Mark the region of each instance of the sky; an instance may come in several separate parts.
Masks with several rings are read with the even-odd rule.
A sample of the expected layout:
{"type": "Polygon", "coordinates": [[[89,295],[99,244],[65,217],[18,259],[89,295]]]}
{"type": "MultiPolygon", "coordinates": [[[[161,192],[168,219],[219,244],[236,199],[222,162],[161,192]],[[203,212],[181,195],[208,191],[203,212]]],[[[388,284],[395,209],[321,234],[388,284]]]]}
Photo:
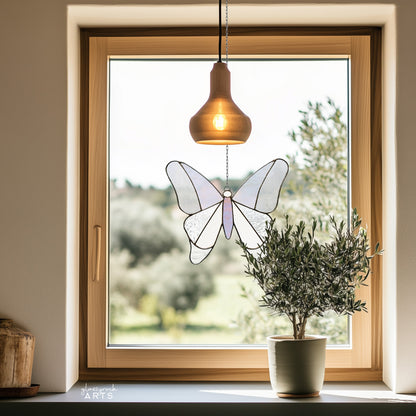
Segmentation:
{"type": "MultiPolygon", "coordinates": [[[[134,184],[164,188],[170,185],[164,169],[169,161],[176,160],[186,162],[208,178],[219,177],[225,178],[225,146],[198,145],[194,142],[189,132],[189,120],[205,103],[209,94],[209,77],[214,61],[110,60],[109,130],[110,152],[109,166],[110,178],[115,179],[118,186],[122,186],[126,178],[134,184]]],[[[348,60],[252,60],[248,61],[230,61],[228,65],[231,75],[231,91],[234,102],[251,118],[252,132],[246,144],[229,146],[229,178],[242,178],[250,171],[255,171],[272,159],[296,152],[296,147],[288,137],[288,132],[298,126],[301,118],[300,110],[305,110],[308,101],[326,102],[327,97],[331,97],[344,113],[345,119],[348,106],[348,60]]]]}

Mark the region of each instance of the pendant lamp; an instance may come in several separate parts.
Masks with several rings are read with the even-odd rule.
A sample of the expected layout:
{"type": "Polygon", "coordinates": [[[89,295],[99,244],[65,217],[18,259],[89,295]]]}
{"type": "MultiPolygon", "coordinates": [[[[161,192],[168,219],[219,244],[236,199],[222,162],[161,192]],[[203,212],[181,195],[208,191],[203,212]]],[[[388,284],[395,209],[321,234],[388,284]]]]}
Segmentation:
{"type": "Polygon", "coordinates": [[[251,132],[251,123],[250,118],[241,111],[232,99],[230,87],[230,72],[228,69],[227,64],[222,62],[221,55],[222,28],[221,19],[221,0],[219,0],[219,56],[218,61],[214,65],[210,75],[210,94],[208,100],[203,106],[190,120],[190,132],[195,142],[200,144],[223,145],[229,145],[245,143],[251,132]]]}

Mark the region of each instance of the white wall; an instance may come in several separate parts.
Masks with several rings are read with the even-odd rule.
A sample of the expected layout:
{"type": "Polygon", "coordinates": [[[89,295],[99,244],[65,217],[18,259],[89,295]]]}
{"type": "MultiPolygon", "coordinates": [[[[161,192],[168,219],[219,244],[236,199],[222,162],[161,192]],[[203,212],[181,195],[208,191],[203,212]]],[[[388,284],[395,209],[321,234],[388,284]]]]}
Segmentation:
{"type": "Polygon", "coordinates": [[[396,374],[396,390],[401,391],[409,391],[416,392],[416,361],[415,357],[416,335],[416,261],[415,239],[416,225],[415,219],[416,195],[415,179],[416,173],[415,157],[416,157],[415,125],[412,119],[415,115],[416,83],[415,79],[416,57],[416,32],[415,28],[416,8],[416,2],[403,1],[398,8],[397,21],[397,62],[396,129],[397,139],[396,144],[397,182],[397,221],[396,256],[397,260],[396,275],[396,323],[397,327],[396,336],[397,359],[396,374]]]}
{"type": "MultiPolygon", "coordinates": [[[[149,1],[146,8],[82,8],[72,4],[67,18],[67,0],[3,0],[0,4],[0,196],[0,316],[12,318],[37,336],[33,381],[41,384],[43,391],[66,391],[77,378],[78,325],[78,253],[78,186],[78,47],[76,24],[88,25],[216,24],[216,1],[190,1],[191,6],[166,7],[175,5],[175,1],[149,1]],[[153,7],[158,2],[166,5],[153,7]],[[202,4],[196,8],[192,3],[202,4]]],[[[414,274],[416,263],[415,247],[416,223],[412,218],[416,200],[416,190],[412,182],[415,175],[414,102],[416,83],[414,78],[416,33],[414,22],[416,15],[416,1],[398,0],[336,1],[301,0],[277,8],[281,2],[264,0],[253,6],[240,0],[230,5],[230,24],[387,24],[384,34],[384,84],[383,203],[385,286],[384,330],[385,380],[398,392],[416,392],[416,363],[412,353],[416,343],[416,280],[414,274]],[[394,18],[394,9],[388,5],[396,5],[397,27],[394,18]]],[[[90,3],[112,4],[110,0],[97,1],[75,0],[77,4],[90,3]]],[[[132,6],[146,2],[125,0],[132,6]]]]}
{"type": "Polygon", "coordinates": [[[0,184],[1,199],[0,208],[0,315],[14,319],[17,323],[35,334],[36,342],[33,381],[40,383],[47,390],[66,390],[65,373],[66,349],[65,345],[66,263],[66,138],[66,9],[59,2],[1,1],[0,6],[0,184]]]}

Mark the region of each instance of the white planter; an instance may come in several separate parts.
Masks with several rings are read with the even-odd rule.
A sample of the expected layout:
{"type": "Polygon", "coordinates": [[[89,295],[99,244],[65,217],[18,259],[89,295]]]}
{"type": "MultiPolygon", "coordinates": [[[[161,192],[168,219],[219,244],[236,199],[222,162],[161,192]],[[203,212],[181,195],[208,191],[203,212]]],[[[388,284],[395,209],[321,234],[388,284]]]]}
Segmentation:
{"type": "Polygon", "coordinates": [[[318,396],[323,384],[325,369],[326,337],[308,336],[302,340],[296,340],[291,336],[283,336],[275,335],[267,338],[268,342],[268,350],[270,381],[273,389],[279,397],[313,397],[318,396]]]}

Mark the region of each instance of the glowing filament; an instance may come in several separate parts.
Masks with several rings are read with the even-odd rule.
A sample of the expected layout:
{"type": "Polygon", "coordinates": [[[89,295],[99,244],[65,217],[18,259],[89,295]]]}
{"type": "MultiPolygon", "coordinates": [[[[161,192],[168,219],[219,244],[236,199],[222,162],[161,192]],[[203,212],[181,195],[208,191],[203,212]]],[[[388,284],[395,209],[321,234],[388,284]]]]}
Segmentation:
{"type": "Polygon", "coordinates": [[[221,114],[218,114],[214,116],[213,123],[214,127],[218,130],[224,130],[226,127],[227,122],[225,116],[221,114]]]}

